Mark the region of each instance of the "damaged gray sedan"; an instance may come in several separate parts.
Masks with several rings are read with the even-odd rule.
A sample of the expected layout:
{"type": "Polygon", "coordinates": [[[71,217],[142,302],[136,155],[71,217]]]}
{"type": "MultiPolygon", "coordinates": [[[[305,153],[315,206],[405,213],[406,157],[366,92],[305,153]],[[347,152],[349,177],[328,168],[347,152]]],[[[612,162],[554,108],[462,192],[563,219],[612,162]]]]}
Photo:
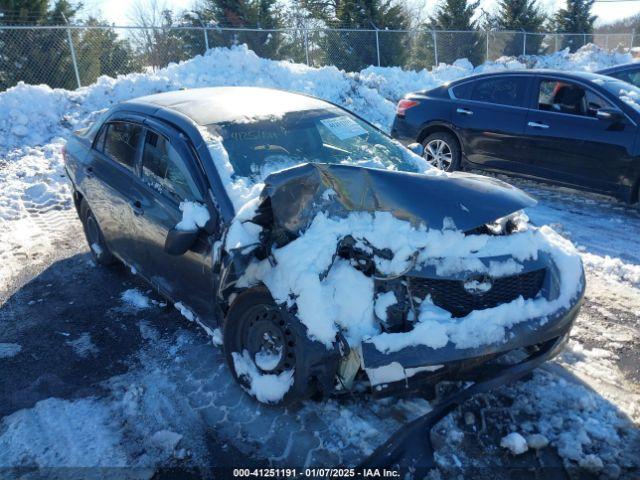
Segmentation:
{"type": "Polygon", "coordinates": [[[576,317],[585,287],[581,261],[572,245],[549,228],[530,225],[523,209],[536,203],[529,195],[501,181],[469,174],[439,172],[368,122],[339,107],[304,95],[259,88],[233,87],[198,89],[158,94],[125,102],[110,108],[89,128],[74,135],[66,145],[65,160],[76,204],[92,253],[98,263],[124,262],[175,304],[185,316],[200,323],[213,337],[222,339],[230,370],[245,390],[262,402],[283,403],[357,390],[383,394],[433,385],[443,380],[469,380],[488,387],[519,377],[559,351],[576,317]]]}

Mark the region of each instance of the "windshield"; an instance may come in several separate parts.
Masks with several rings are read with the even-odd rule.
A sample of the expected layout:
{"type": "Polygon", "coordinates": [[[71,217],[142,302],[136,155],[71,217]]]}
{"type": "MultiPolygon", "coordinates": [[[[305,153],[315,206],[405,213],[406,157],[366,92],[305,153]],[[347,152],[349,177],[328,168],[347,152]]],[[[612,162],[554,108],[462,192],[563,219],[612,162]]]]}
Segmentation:
{"type": "Polygon", "coordinates": [[[207,129],[220,136],[235,174],[243,177],[256,178],[263,178],[271,172],[306,162],[325,163],[336,163],[395,170],[418,171],[415,159],[410,158],[412,154],[399,144],[365,122],[337,108],[329,108],[286,113],[282,118],[258,119],[254,121],[231,122],[209,125],[207,129]]]}

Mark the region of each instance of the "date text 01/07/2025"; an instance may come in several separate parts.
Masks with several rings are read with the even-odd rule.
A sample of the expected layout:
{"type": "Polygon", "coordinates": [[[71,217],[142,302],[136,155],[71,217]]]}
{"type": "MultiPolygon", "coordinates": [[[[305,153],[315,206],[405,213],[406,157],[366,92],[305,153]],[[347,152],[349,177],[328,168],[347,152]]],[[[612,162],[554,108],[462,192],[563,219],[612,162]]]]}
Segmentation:
{"type": "Polygon", "coordinates": [[[358,469],[354,468],[308,468],[304,469],[286,468],[259,468],[255,469],[243,468],[235,468],[233,471],[233,478],[240,478],[244,477],[251,478],[294,478],[298,477],[313,478],[400,478],[400,471],[395,469],[365,468],[358,469]]]}

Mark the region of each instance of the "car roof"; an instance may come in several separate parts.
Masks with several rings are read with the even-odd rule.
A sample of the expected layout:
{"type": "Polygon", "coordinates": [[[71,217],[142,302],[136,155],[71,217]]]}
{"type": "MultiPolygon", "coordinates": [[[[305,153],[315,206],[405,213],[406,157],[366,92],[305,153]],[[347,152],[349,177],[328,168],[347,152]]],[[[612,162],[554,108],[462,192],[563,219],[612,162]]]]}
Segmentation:
{"type": "Polygon", "coordinates": [[[550,69],[523,69],[519,70],[505,70],[493,72],[480,73],[459,79],[450,83],[453,85],[467,81],[495,76],[520,75],[530,76],[545,75],[555,76],[568,79],[572,79],[592,81],[598,78],[606,76],[597,73],[582,71],[569,72],[565,71],[550,69]]]}
{"type": "Polygon", "coordinates": [[[332,108],[331,104],[310,96],[288,92],[276,89],[257,87],[208,87],[181,90],[155,94],[137,98],[124,102],[124,105],[153,106],[174,110],[188,117],[199,125],[204,125],[265,117],[281,117],[288,112],[332,108]]]}
{"type": "Polygon", "coordinates": [[[607,74],[635,70],[640,70],[640,61],[632,62],[615,66],[600,70],[596,73],[607,74]]]}

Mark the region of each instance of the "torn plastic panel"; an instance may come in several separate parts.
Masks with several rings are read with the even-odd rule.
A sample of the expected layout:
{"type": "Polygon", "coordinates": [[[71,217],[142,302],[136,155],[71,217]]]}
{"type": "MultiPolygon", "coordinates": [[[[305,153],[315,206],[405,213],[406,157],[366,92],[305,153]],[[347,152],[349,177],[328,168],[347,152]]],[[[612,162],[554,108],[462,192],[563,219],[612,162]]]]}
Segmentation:
{"type": "Polygon", "coordinates": [[[267,177],[261,197],[263,203],[268,202],[273,217],[272,221],[289,235],[295,236],[309,226],[318,211],[323,210],[330,214],[343,216],[352,211],[389,212],[399,219],[407,221],[417,226],[422,224],[429,228],[439,229],[454,227],[465,232],[494,221],[522,209],[537,204],[534,199],[522,191],[499,180],[465,173],[443,174],[419,174],[346,165],[307,163],[272,174],[267,177]]]}
{"type": "Polygon", "coordinates": [[[367,458],[362,463],[358,468],[391,468],[396,467],[409,468],[413,475],[420,478],[436,467],[433,448],[430,438],[430,432],[435,425],[458,406],[476,394],[487,392],[501,385],[513,382],[521,378],[560,352],[568,338],[568,332],[554,338],[550,339],[542,344],[530,356],[512,365],[495,365],[493,369],[485,368],[483,374],[476,379],[476,383],[452,394],[434,406],[432,410],[426,414],[403,426],[394,433],[367,458]]]}

